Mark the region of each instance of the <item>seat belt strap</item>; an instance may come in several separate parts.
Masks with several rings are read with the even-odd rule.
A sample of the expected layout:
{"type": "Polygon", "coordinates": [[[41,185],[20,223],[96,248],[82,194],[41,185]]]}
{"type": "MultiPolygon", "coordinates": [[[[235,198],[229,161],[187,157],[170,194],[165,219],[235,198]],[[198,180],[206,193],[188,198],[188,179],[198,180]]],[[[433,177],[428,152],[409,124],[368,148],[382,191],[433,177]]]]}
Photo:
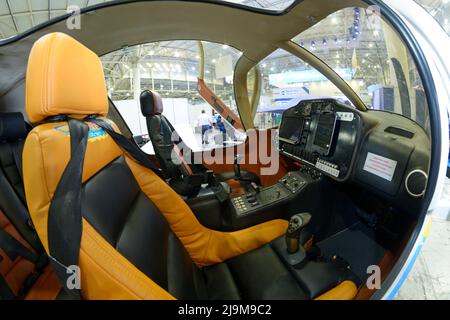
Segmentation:
{"type": "Polygon", "coordinates": [[[101,119],[88,117],[84,120],[91,122],[95,124],[106,131],[111,137],[119,146],[123,150],[127,152],[132,158],[138,162],[143,166],[155,172],[158,176],[162,177],[163,173],[161,169],[157,167],[139,147],[134,143],[121,134],[117,133],[109,123],[101,119]]]}
{"type": "Polygon", "coordinates": [[[39,255],[26,247],[19,241],[12,236],[3,229],[0,229],[0,247],[11,260],[13,261],[19,257],[21,257],[35,264],[39,261],[39,255]]]}
{"type": "Polygon", "coordinates": [[[81,289],[68,287],[74,273],[72,266],[78,266],[82,231],[82,214],[81,209],[82,197],[82,174],[88,138],[89,129],[87,125],[82,121],[74,119],[68,119],[70,134],[71,157],[59,182],[50,205],[48,216],[48,235],[49,257],[56,274],[58,277],[64,290],[71,299],[77,300],[81,299],[81,289]]]}
{"type": "Polygon", "coordinates": [[[18,170],[20,177],[23,181],[23,175],[22,156],[22,150],[21,142],[17,142],[12,145],[12,150],[14,161],[18,170]]]}

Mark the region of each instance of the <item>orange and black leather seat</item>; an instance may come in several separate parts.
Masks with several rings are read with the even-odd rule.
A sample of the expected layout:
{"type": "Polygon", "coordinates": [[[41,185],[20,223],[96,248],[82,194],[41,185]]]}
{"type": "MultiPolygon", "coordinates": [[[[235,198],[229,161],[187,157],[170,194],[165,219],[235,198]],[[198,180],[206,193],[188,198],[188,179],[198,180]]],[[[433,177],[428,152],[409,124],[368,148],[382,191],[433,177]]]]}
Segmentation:
{"type": "MultiPolygon", "coordinates": [[[[83,220],[79,265],[81,272],[81,292],[84,299],[240,299],[310,299],[318,297],[352,299],[358,288],[349,280],[349,270],[328,262],[311,262],[295,272],[281,260],[277,248],[287,228],[287,221],[275,220],[235,232],[220,232],[206,228],[200,224],[184,201],[162,180],[152,171],[142,166],[120,149],[109,134],[87,120],[90,129],[82,177],[83,183],[82,210],[83,220]]],[[[40,124],[33,129],[26,139],[23,159],[26,196],[33,222],[44,246],[48,251],[48,215],[53,196],[70,157],[70,138],[66,120],[45,121],[50,117],[63,115],[84,120],[87,115],[105,116],[108,111],[108,101],[102,66],[96,54],[65,34],[55,33],[45,36],[36,42],[30,54],[26,82],[26,110],[30,120],[40,124]]]]}

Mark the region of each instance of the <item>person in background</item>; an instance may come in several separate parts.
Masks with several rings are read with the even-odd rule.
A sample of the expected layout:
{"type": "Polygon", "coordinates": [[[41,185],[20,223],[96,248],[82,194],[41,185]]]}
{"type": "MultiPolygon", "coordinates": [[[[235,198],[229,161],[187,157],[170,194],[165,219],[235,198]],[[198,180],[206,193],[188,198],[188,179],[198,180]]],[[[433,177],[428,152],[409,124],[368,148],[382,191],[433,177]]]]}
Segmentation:
{"type": "Polygon", "coordinates": [[[225,125],[223,121],[223,118],[219,115],[220,116],[216,118],[216,123],[217,129],[221,132],[222,138],[222,143],[225,147],[226,143],[226,130],[225,125]]]}
{"type": "Polygon", "coordinates": [[[211,117],[206,114],[205,110],[202,110],[201,114],[198,119],[198,125],[201,126],[202,138],[202,144],[209,144],[208,130],[210,130],[212,124],[211,121],[211,117]]]}

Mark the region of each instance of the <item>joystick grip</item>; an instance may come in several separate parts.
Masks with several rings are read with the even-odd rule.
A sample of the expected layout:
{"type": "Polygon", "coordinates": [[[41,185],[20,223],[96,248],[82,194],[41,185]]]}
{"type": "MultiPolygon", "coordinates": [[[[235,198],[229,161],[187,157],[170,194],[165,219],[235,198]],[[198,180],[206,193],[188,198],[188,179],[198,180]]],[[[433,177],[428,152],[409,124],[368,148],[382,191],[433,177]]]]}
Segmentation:
{"type": "Polygon", "coordinates": [[[291,254],[296,253],[299,249],[300,234],[303,228],[310,222],[311,218],[311,214],[307,213],[300,213],[302,214],[297,214],[291,217],[286,234],[286,239],[287,251],[291,254]]]}

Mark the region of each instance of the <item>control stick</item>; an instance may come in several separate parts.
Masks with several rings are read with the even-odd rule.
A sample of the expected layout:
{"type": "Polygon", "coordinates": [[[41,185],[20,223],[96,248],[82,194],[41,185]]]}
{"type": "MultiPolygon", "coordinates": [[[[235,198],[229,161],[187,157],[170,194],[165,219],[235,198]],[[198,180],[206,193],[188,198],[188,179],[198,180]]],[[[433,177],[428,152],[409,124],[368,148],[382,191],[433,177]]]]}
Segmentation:
{"type": "Polygon", "coordinates": [[[287,250],[289,254],[295,254],[299,249],[300,236],[301,232],[306,225],[310,222],[311,218],[311,214],[307,213],[300,213],[302,214],[297,214],[291,217],[286,234],[285,238],[286,240],[287,250]]]}
{"type": "Polygon", "coordinates": [[[234,170],[235,178],[238,180],[242,179],[241,178],[241,173],[240,162],[242,158],[242,156],[238,154],[237,154],[234,159],[234,170]]]}

